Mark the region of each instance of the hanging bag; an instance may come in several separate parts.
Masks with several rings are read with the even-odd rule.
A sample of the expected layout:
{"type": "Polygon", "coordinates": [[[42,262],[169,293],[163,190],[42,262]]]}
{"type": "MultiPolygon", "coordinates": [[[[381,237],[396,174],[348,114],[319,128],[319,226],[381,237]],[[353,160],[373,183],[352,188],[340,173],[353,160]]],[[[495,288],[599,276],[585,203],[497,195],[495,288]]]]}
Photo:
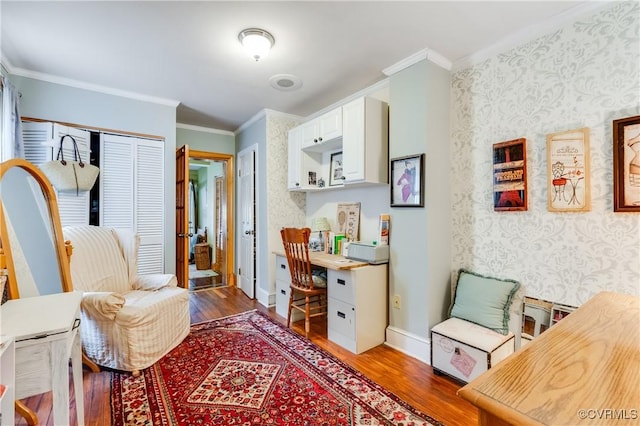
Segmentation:
{"type": "Polygon", "coordinates": [[[71,135],[67,134],[61,137],[56,160],[48,161],[41,165],[41,169],[51,182],[55,189],[59,192],[76,192],[76,196],[82,191],[90,191],[94,184],[99,173],[99,168],[90,164],[84,163],[81,158],[80,152],[75,139],[71,135]],[[66,137],[71,139],[73,144],[74,160],[70,161],[64,160],[63,144],[66,137]]]}

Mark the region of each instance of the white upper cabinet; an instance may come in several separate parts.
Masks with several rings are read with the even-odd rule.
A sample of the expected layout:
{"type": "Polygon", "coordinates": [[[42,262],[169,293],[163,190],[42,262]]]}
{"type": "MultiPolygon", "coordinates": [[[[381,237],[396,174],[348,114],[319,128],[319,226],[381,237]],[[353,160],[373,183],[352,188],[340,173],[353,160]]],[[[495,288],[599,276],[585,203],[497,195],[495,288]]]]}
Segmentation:
{"type": "Polygon", "coordinates": [[[326,142],[343,136],[343,125],[342,108],[339,107],[321,116],[317,119],[319,124],[319,142],[326,142]]]}
{"type": "MultiPolygon", "coordinates": [[[[342,108],[339,107],[326,113],[321,116],[306,123],[300,126],[303,130],[301,149],[309,148],[315,145],[319,147],[323,144],[331,143],[342,136],[342,108]]],[[[317,148],[321,150],[326,148],[317,148]]]]}
{"type": "Polygon", "coordinates": [[[334,189],[353,184],[386,184],[388,180],[388,107],[385,102],[372,98],[362,97],[299,126],[289,131],[288,189],[308,191],[334,189]],[[342,151],[343,183],[335,184],[330,180],[332,155],[342,151]]]}
{"type": "Polygon", "coordinates": [[[288,190],[297,190],[301,189],[301,175],[300,171],[301,147],[302,139],[304,128],[300,126],[292,129],[289,131],[288,144],[288,190]]]}
{"type": "Polygon", "coordinates": [[[343,106],[343,173],[346,185],[353,183],[388,183],[388,107],[385,102],[372,98],[362,97],[343,106]]]}

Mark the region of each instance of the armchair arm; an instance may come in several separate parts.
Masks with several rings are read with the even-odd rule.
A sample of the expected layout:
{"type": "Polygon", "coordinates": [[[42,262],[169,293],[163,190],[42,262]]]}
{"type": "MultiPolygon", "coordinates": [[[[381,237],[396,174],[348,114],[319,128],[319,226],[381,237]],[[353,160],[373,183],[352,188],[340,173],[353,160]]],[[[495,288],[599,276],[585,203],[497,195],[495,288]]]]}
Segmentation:
{"type": "Polygon", "coordinates": [[[136,290],[142,290],[151,291],[158,290],[164,287],[177,287],[177,279],[175,275],[171,274],[148,274],[146,275],[139,275],[136,280],[132,284],[132,288],[136,290]]]}
{"type": "Polygon", "coordinates": [[[120,294],[112,292],[84,292],[81,304],[83,310],[88,316],[96,319],[109,320],[114,320],[116,315],[123,307],[125,303],[125,297],[120,294]]]}

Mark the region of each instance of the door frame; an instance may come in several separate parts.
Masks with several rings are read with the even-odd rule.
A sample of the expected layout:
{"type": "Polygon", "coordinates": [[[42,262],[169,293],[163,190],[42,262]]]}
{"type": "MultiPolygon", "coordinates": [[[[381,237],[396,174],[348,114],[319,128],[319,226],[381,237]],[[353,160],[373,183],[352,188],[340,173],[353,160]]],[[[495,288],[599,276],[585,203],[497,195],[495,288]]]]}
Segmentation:
{"type": "MultiPolygon", "coordinates": [[[[208,152],[206,151],[194,150],[187,148],[186,151],[188,161],[192,159],[199,159],[225,162],[224,173],[225,173],[227,197],[227,212],[226,216],[227,226],[227,237],[226,273],[225,282],[227,286],[236,286],[236,277],[234,269],[235,261],[235,200],[234,196],[235,178],[234,180],[235,166],[234,155],[230,154],[208,152]]],[[[183,259],[189,259],[188,246],[187,244],[183,255],[183,259]]],[[[176,246],[176,251],[180,248],[176,246]]],[[[185,280],[185,283],[189,281],[185,280]]]]}

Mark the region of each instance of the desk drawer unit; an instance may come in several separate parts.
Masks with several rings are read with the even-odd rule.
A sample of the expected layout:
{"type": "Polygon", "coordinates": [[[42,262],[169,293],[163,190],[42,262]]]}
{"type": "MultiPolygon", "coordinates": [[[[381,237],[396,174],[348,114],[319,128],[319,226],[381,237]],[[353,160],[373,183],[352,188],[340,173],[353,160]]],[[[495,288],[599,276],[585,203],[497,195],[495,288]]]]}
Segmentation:
{"type": "MultiPolygon", "coordinates": [[[[287,318],[290,290],[290,282],[291,280],[288,263],[286,257],[280,256],[276,256],[276,293],[275,297],[276,301],[276,313],[286,319],[287,318]]],[[[292,311],[293,321],[297,321],[304,318],[304,314],[299,311],[296,310],[292,311]]]]}
{"type": "Polygon", "coordinates": [[[433,327],[431,337],[432,366],[437,373],[443,373],[455,378],[464,383],[468,383],[514,352],[515,346],[515,336],[511,332],[507,335],[503,335],[487,328],[456,318],[451,318],[433,327]]]}
{"type": "Polygon", "coordinates": [[[327,332],[329,340],[357,354],[384,343],[387,323],[387,264],[380,265],[369,265],[349,270],[328,270],[328,323],[327,332]]]}

